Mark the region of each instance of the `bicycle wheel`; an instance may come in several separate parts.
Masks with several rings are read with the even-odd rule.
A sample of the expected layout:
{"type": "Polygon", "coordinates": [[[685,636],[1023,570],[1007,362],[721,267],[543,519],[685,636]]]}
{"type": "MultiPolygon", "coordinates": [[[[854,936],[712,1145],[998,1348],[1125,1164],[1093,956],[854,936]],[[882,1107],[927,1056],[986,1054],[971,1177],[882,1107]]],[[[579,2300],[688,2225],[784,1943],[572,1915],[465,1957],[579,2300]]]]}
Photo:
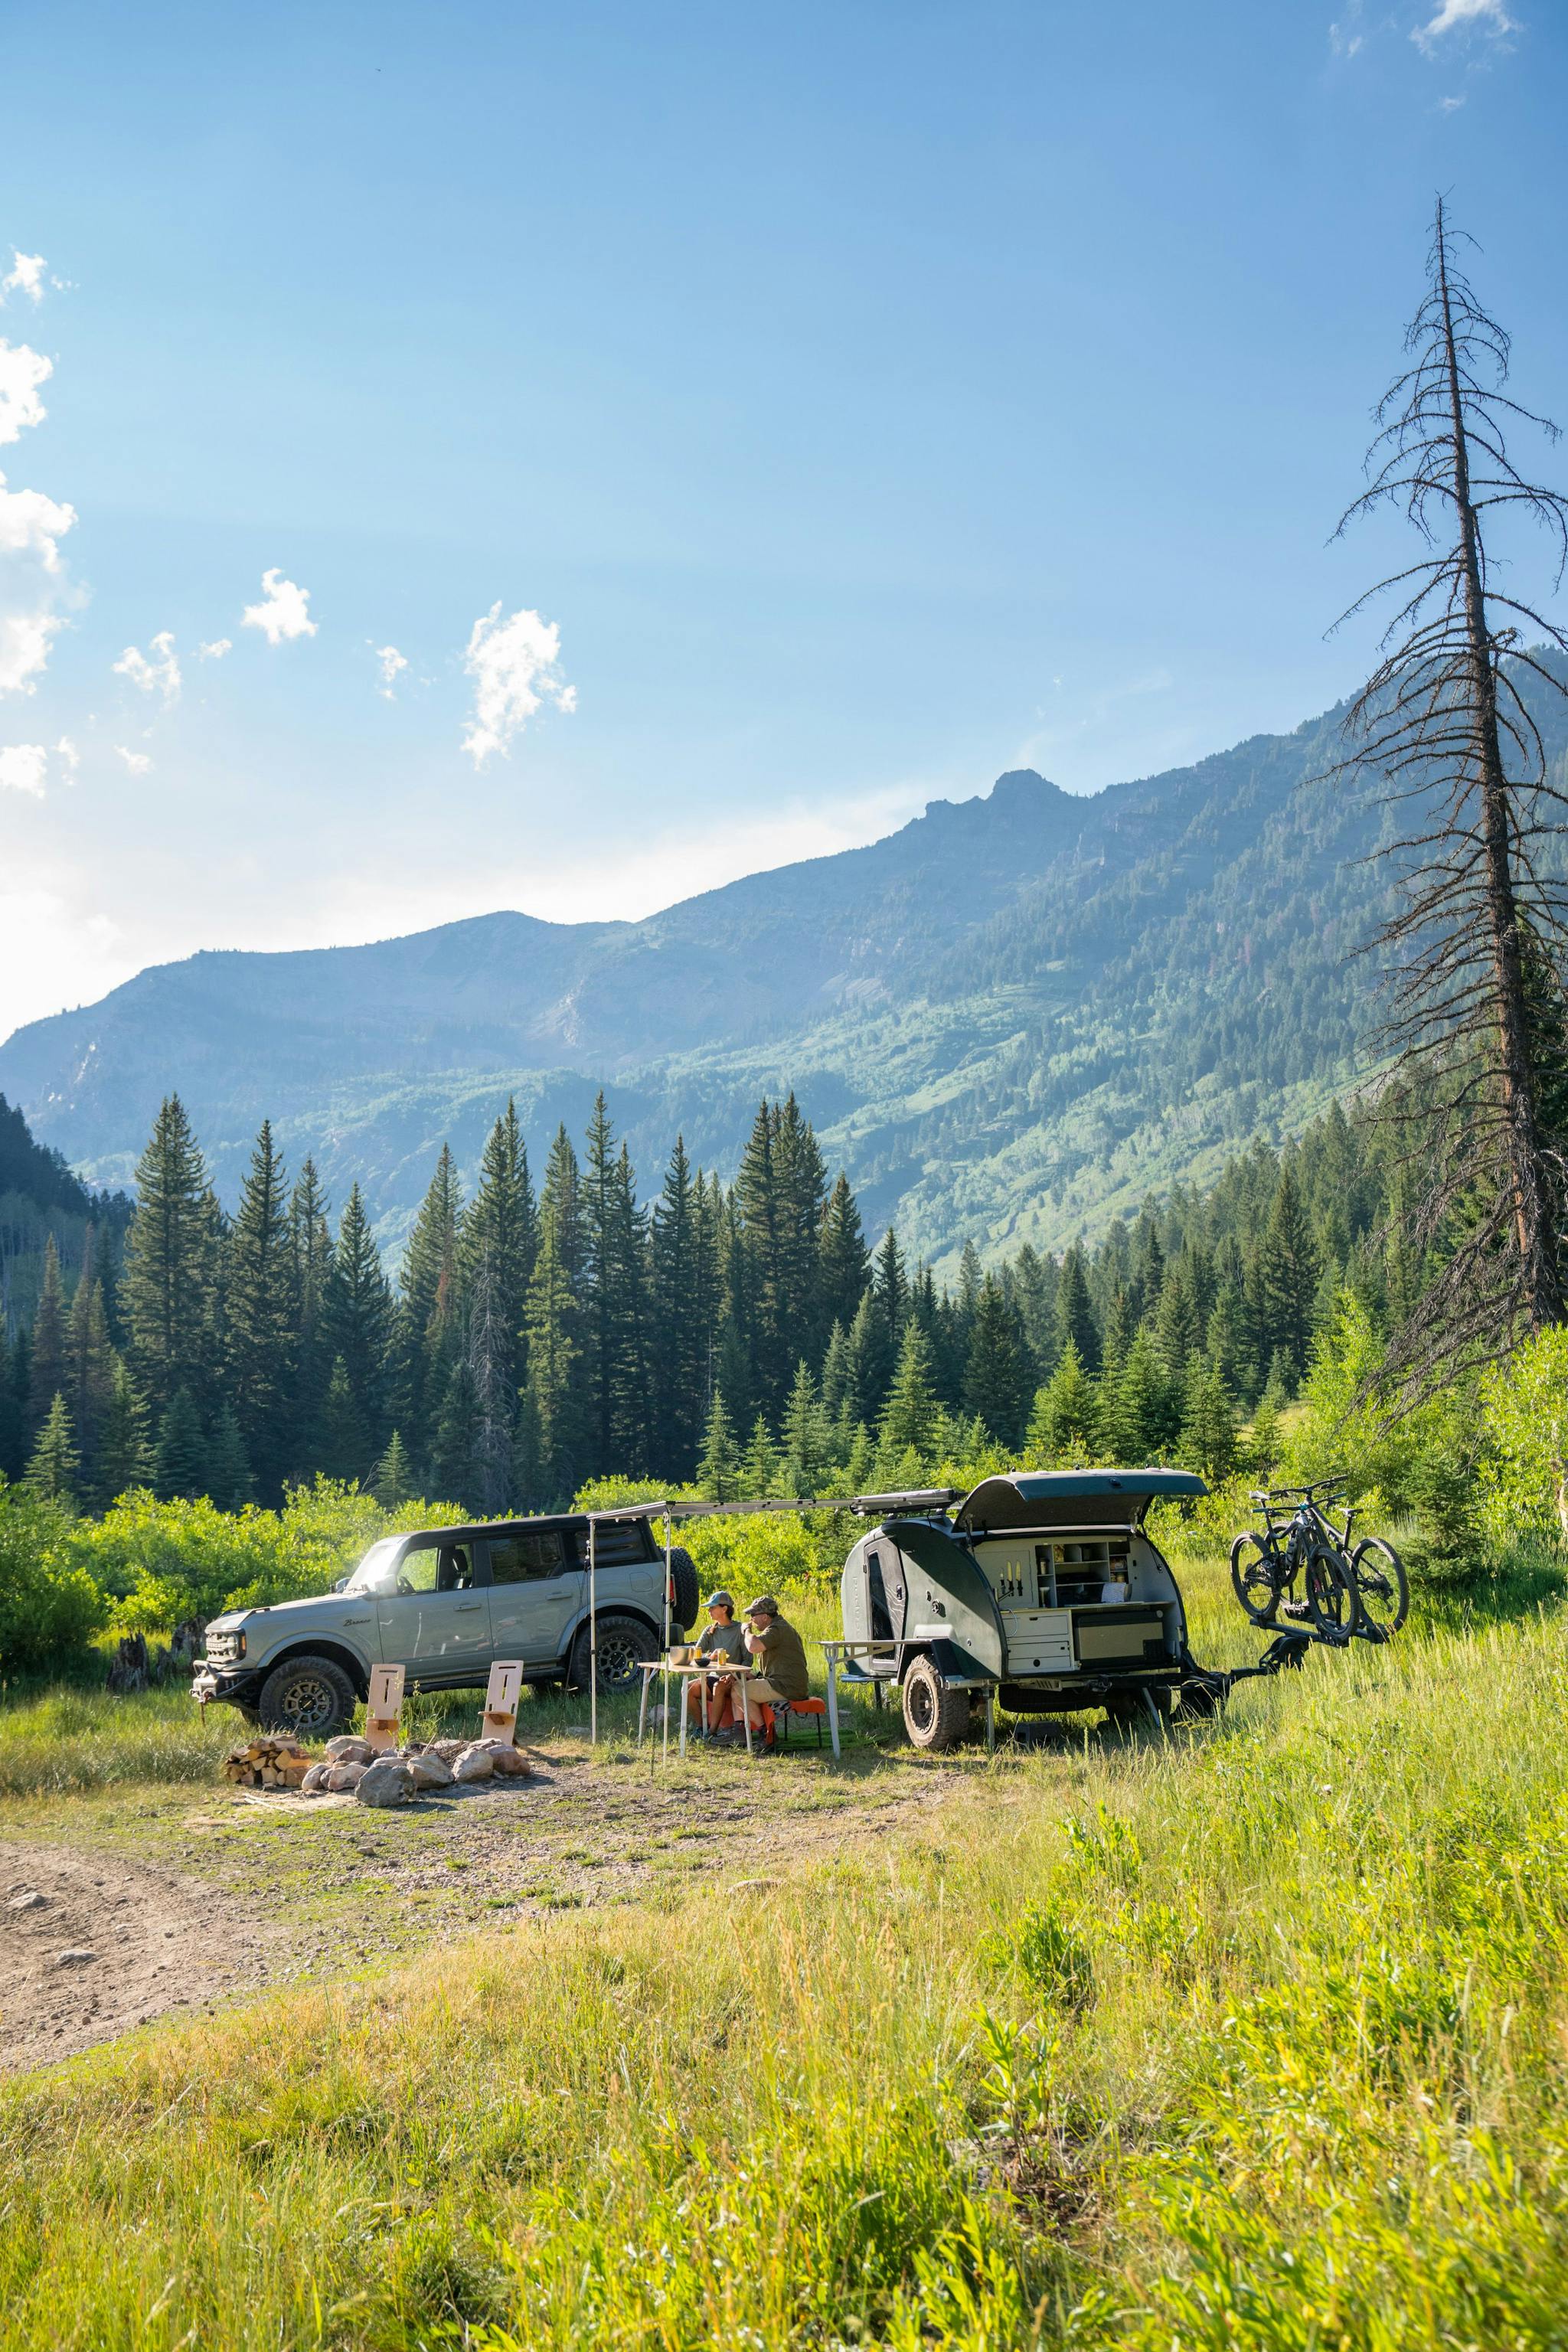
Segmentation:
{"type": "Polygon", "coordinates": [[[1348,1559],[1342,1552],[1319,1548],[1308,1556],[1304,1582],[1308,1613],[1317,1633],[1329,1641],[1345,1642],[1357,1628],[1359,1616],[1357,1591],[1348,1559]]]}
{"type": "Polygon", "coordinates": [[[1239,1603],[1254,1623],[1266,1627],[1275,1624],[1282,1588],[1283,1562],[1278,1551],[1255,1530],[1247,1529],[1237,1536],[1231,1548],[1230,1570],[1233,1587],[1239,1603]]]}
{"type": "Polygon", "coordinates": [[[1356,1548],[1351,1559],[1351,1570],[1359,1606],[1359,1622],[1355,1630],[1373,1642],[1385,1641],[1404,1625],[1408,1607],[1408,1584],[1398,1553],[1383,1538],[1366,1538],[1356,1548]]]}

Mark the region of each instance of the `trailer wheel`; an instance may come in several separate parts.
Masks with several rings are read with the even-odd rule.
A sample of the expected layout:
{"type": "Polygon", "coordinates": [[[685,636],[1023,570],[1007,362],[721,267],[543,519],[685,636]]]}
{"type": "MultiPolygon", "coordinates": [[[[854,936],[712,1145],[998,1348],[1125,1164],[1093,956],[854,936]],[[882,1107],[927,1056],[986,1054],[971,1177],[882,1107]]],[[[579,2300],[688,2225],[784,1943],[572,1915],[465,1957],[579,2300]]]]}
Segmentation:
{"type": "Polygon", "coordinates": [[[903,1718],[911,1746],[927,1752],[942,1752],[963,1738],[970,1725],[970,1693],[965,1689],[950,1689],[931,1660],[921,1655],[908,1667],[903,1685],[903,1718]]]}

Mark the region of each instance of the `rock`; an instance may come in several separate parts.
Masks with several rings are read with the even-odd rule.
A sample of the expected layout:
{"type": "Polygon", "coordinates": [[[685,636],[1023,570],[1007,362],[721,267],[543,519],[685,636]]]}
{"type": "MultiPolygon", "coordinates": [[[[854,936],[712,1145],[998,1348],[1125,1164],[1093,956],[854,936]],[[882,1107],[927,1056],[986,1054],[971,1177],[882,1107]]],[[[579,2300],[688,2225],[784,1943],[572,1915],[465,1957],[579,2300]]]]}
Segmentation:
{"type": "Polygon", "coordinates": [[[494,1776],[495,1759],[488,1743],[471,1743],[462,1748],[452,1765],[453,1779],[459,1783],[473,1782],[494,1776]]]}
{"type": "Polygon", "coordinates": [[[63,1967],[93,1963],[97,1958],[96,1951],[88,1948],[68,1948],[59,1952],[56,1958],[56,1965],[63,1967]]]}
{"type": "Polygon", "coordinates": [[[492,1755],[495,1773],[500,1777],[519,1778],[530,1776],[531,1767],[526,1756],[514,1745],[499,1741],[486,1742],[492,1755]]]}
{"type": "Polygon", "coordinates": [[[6,1906],[11,1910],[18,1912],[33,1910],[47,1906],[48,1898],[39,1891],[30,1890],[13,1896],[6,1906]]]}
{"type": "Polygon", "coordinates": [[[333,1767],[324,1762],[317,1762],[310,1767],[300,1784],[303,1793],[325,1792],[328,1789],[330,1774],[333,1767]]]}
{"type": "Polygon", "coordinates": [[[406,1759],[405,1769],[416,1790],[450,1786],[453,1782],[453,1773],[449,1765],[439,1756],[430,1753],[422,1753],[406,1759]]]}
{"type": "Polygon", "coordinates": [[[414,1792],[415,1784],[408,1768],[395,1758],[384,1758],[363,1769],[354,1791],[357,1802],[380,1808],[393,1807],[405,1802],[414,1792]]]}
{"type": "Polygon", "coordinates": [[[332,1762],[328,1768],[324,1785],[329,1791],[337,1792],[355,1790],[367,1768],[363,1763],[357,1761],[332,1762]]]}
{"type": "Polygon", "coordinates": [[[443,1738],[426,1744],[423,1753],[437,1757],[450,1766],[470,1743],[459,1738],[443,1738]]]}
{"type": "Polygon", "coordinates": [[[364,1738],[352,1735],[340,1735],[327,1741],[324,1753],[327,1760],[332,1764],[350,1763],[368,1765],[374,1759],[375,1752],[364,1738]]]}

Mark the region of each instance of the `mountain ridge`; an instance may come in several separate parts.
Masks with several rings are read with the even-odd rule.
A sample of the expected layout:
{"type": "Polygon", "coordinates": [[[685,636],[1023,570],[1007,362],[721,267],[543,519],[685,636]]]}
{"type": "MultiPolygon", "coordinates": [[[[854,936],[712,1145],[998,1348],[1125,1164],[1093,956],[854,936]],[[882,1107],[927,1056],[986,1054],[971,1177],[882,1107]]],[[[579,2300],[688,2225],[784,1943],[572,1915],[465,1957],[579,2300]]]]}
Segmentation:
{"type": "Polygon", "coordinates": [[[1342,750],[1337,708],[1284,735],[1259,735],[1186,766],[1079,797],[1023,769],[968,800],[940,800],[879,842],[738,879],[634,921],[563,924],[503,909],[362,946],[269,951],[212,950],[141,973],[98,1004],[28,1025],[0,1046],[0,1089],[94,1182],[125,1182],[163,1093],[182,1093],[225,1196],[232,1198],[263,1114],[294,1158],[313,1150],[339,1199],[357,1177],[389,1242],[405,1229],[443,1139],[470,1171],[493,1118],[514,1092],[536,1165],[559,1118],[578,1135],[601,1084],[649,1194],[679,1130],[694,1160],[731,1171],[761,1093],[792,1087],[871,1215],[941,1264],[972,1237],[984,1248],[1061,1242],[1177,1176],[1198,1174],[1255,1134],[1294,1132],[1354,1078],[1356,1040],[1375,974],[1350,951],[1376,928],[1387,877],[1358,862],[1390,834],[1374,793],[1328,775],[1342,750]]]}

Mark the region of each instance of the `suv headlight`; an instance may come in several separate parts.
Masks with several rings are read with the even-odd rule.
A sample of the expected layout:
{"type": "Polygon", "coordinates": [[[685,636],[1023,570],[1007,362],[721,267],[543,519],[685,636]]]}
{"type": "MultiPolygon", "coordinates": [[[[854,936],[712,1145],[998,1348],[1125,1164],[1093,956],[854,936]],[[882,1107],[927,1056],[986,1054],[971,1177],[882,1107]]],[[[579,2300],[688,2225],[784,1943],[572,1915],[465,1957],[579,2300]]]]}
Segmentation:
{"type": "Polygon", "coordinates": [[[228,1663],[243,1658],[246,1654],[246,1637],[243,1631],[230,1631],[210,1634],[206,1643],[208,1659],[220,1663],[228,1663]]]}

